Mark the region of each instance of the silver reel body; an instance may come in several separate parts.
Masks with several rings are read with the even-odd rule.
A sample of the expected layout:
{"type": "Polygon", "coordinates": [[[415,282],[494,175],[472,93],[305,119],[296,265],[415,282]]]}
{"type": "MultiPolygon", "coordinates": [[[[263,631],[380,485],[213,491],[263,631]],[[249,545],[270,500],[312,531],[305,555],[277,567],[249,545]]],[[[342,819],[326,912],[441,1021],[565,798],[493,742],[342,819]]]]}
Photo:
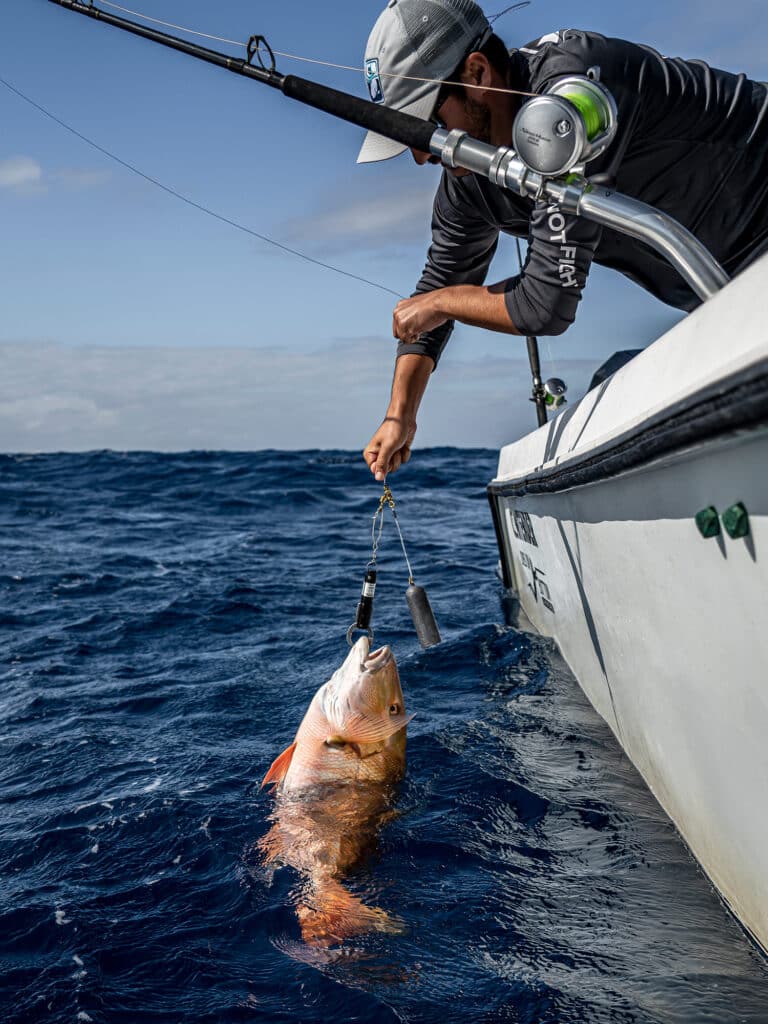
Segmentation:
{"type": "Polygon", "coordinates": [[[618,109],[611,93],[596,80],[597,71],[592,71],[593,76],[567,76],[557,80],[541,95],[526,102],[516,117],[513,129],[513,148],[529,169],[548,177],[559,177],[577,168],[580,170],[607,150],[615,138],[618,124],[618,109]]]}

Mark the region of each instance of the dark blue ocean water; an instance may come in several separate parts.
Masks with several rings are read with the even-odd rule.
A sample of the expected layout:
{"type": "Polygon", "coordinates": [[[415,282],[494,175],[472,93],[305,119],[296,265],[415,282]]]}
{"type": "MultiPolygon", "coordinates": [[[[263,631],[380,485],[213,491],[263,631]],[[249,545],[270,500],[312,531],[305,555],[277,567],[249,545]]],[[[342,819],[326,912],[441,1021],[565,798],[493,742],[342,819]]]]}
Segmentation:
{"type": "Polygon", "coordinates": [[[290,742],[308,701],[345,655],[344,631],[354,615],[379,491],[357,456],[344,453],[116,454],[0,457],[0,709],[0,1021],[115,1024],[265,1021],[478,1022],[767,1022],[768,969],[717,897],[549,642],[505,626],[485,485],[496,465],[491,451],[423,451],[392,482],[418,581],[427,586],[445,638],[442,646],[423,653],[415,642],[403,596],[407,578],[390,520],[385,526],[376,609],[377,640],[394,646],[410,711],[408,775],[397,800],[401,814],[384,828],[377,856],[352,880],[405,921],[408,934],[357,939],[346,950],[320,953],[302,947],[291,902],[291,869],[266,874],[254,846],[267,829],[271,799],[257,786],[271,760],[290,742]]]}

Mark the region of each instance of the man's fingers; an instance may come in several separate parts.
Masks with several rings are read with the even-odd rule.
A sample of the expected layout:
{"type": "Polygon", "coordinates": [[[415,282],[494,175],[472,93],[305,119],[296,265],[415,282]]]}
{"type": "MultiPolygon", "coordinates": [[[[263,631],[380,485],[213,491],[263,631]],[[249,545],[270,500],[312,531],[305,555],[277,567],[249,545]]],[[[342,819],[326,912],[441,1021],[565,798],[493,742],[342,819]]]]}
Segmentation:
{"type": "Polygon", "coordinates": [[[388,473],[394,472],[410,459],[411,453],[411,445],[415,431],[415,424],[411,425],[409,430],[404,430],[403,420],[394,416],[387,416],[362,453],[368,467],[378,481],[383,481],[388,473]]]}
{"type": "Polygon", "coordinates": [[[373,470],[378,454],[379,449],[377,448],[370,447],[363,450],[363,457],[369,467],[373,470]]]}
{"type": "Polygon", "coordinates": [[[371,468],[374,473],[377,481],[383,481],[390,470],[390,460],[392,455],[392,451],[391,447],[382,446],[379,451],[375,464],[371,468]]]}

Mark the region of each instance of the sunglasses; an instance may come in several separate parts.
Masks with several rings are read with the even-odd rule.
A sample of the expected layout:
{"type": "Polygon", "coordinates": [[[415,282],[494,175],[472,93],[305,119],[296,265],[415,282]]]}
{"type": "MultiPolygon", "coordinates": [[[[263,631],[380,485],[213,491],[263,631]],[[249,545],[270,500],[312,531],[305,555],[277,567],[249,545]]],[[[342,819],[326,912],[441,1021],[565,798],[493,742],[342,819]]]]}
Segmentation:
{"type": "Polygon", "coordinates": [[[438,112],[450,94],[450,87],[442,84],[438,93],[432,115],[427,119],[440,128],[445,129],[447,124],[438,116],[438,112]]]}

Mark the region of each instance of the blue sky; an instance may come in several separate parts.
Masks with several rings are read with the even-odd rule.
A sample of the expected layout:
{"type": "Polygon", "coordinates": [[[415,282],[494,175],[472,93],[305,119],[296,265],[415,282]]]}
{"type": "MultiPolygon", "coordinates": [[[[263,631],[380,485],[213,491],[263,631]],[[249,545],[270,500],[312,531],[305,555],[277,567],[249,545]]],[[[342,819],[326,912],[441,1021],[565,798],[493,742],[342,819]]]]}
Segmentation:
{"type": "MultiPolygon", "coordinates": [[[[191,208],[147,183],[66,132],[0,85],[0,282],[0,451],[108,447],[363,447],[385,410],[394,352],[390,331],[393,296],[292,257],[191,208]]],[[[296,248],[408,295],[419,276],[428,239],[429,211],[438,171],[415,166],[408,156],[362,168],[354,163],[362,131],[285,99],[280,93],[55,7],[46,0],[5,0],[0,11],[0,76],[85,135],[201,205],[296,248]]],[[[654,45],[664,53],[693,57],[764,79],[768,7],[763,0],[622,3],[592,2],[576,14],[572,3],[535,0],[530,8],[501,18],[496,28],[510,46],[572,24],[654,45]]],[[[421,444],[501,444],[533,424],[521,341],[459,326],[431,386],[420,418],[421,444]]],[[[262,32],[275,49],[360,67],[365,42],[381,0],[339,0],[331,5],[288,2],[258,5],[240,0],[125,0],[124,7],[237,41],[262,32]]],[[[576,324],[566,336],[541,343],[546,372],[567,376],[574,398],[584,389],[592,368],[615,349],[645,345],[679,317],[616,274],[594,268],[576,324]]],[[[363,95],[361,76],[278,58],[278,67],[363,95]]],[[[498,280],[517,268],[512,244],[500,249],[491,273],[498,280]]]]}

